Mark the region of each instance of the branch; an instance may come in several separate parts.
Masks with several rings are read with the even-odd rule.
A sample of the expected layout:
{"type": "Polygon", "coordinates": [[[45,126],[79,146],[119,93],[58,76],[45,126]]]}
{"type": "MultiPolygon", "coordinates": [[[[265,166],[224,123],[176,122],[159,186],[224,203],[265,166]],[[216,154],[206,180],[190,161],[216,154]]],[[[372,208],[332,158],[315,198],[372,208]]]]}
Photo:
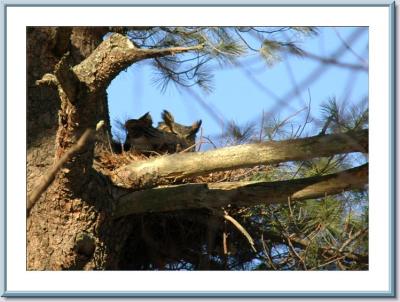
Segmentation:
{"type": "Polygon", "coordinates": [[[59,83],[55,75],[47,73],[43,75],[42,79],[36,81],[35,84],[39,86],[41,85],[45,86],[45,85],[49,86],[58,87],[59,83]]]}
{"type": "Polygon", "coordinates": [[[355,64],[343,62],[338,61],[336,58],[332,57],[323,57],[304,51],[303,51],[302,55],[310,59],[318,61],[325,64],[336,65],[334,66],[345,68],[356,70],[360,70],[366,72],[368,72],[368,65],[362,64],[355,64]]]}
{"type": "Polygon", "coordinates": [[[234,204],[238,206],[252,206],[266,203],[270,204],[277,203],[286,203],[289,196],[291,201],[295,201],[322,197],[329,195],[338,194],[346,190],[361,189],[368,183],[368,164],[333,174],[300,179],[271,182],[235,182],[200,184],[189,184],[159,187],[147,190],[131,192],[121,197],[115,204],[114,216],[119,217],[137,213],[143,213],[173,211],[185,209],[208,208],[218,208],[227,206],[229,204],[234,204]]]}
{"type": "MultiPolygon", "coordinates": [[[[359,263],[368,264],[368,255],[363,255],[348,251],[334,249],[334,248],[320,246],[318,249],[318,253],[321,254],[325,254],[332,257],[340,256],[344,256],[346,260],[351,261],[355,261],[359,263]]],[[[301,248],[306,249],[311,243],[310,239],[294,237],[293,236],[289,239],[296,244],[301,246],[301,248]]],[[[271,239],[279,242],[282,238],[279,236],[274,236],[274,238],[270,237],[269,238],[271,239]]],[[[361,234],[364,234],[368,231],[368,229],[364,229],[361,234]]],[[[272,234],[268,234],[269,236],[272,234]]]]}
{"type": "Polygon", "coordinates": [[[118,73],[132,64],[139,61],[150,58],[155,58],[173,55],[190,51],[200,50],[204,48],[204,45],[200,44],[195,46],[185,47],[176,47],[157,49],[141,49],[136,47],[128,38],[121,34],[115,33],[105,40],[94,50],[92,54],[78,65],[72,68],[73,70],[81,82],[85,82],[91,91],[96,91],[100,89],[105,88],[118,73]]]}
{"type": "Polygon", "coordinates": [[[342,245],[339,249],[338,251],[341,252],[343,252],[346,247],[351,243],[364,235],[368,232],[368,228],[365,228],[360,230],[348,238],[342,245]]]}
{"type": "Polygon", "coordinates": [[[328,156],[336,154],[354,152],[368,152],[368,130],[361,130],[347,133],[326,135],[283,141],[272,141],[263,143],[251,144],[229,147],[203,152],[166,155],[147,160],[137,161],[121,168],[115,171],[112,177],[114,183],[128,188],[132,187],[136,188],[154,186],[159,182],[161,178],[180,178],[199,175],[203,175],[211,172],[229,170],[239,168],[250,167],[261,164],[273,164],[290,161],[301,160],[307,160],[312,158],[328,156]]]}
{"type": "Polygon", "coordinates": [[[231,222],[246,238],[250,245],[252,249],[256,254],[257,252],[256,248],[255,250],[255,245],[254,241],[251,236],[241,224],[236,220],[232,217],[226,213],[224,213],[223,218],[231,222]]]}
{"type": "MultiPolygon", "coordinates": [[[[74,155],[82,150],[86,145],[89,140],[94,136],[95,132],[93,129],[87,129],[75,144],[68,150],[67,150],[54,166],[51,167],[40,179],[33,190],[28,196],[27,213],[29,216],[30,210],[43,193],[50,185],[54,180],[57,173],[67,161],[71,159],[74,155]]],[[[104,124],[103,120],[97,124],[96,131],[100,129],[104,124]]]]}

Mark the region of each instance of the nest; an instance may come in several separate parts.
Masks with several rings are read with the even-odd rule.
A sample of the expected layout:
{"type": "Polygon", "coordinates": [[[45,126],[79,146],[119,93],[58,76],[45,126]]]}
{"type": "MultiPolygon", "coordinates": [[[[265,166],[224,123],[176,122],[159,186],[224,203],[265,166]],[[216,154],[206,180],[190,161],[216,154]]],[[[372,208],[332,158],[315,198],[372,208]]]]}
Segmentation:
{"type": "MultiPolygon", "coordinates": [[[[174,179],[170,179],[160,180],[159,185],[169,185],[189,183],[211,183],[222,182],[245,181],[258,180],[266,177],[271,171],[271,166],[265,165],[259,165],[249,168],[242,168],[216,172],[212,172],[204,175],[189,177],[174,179]]],[[[161,156],[162,155],[155,152],[146,155],[136,151],[129,151],[118,154],[106,150],[102,150],[95,159],[94,166],[95,169],[105,175],[110,176],[118,169],[135,161],[141,161],[161,156]]]]}
{"type": "MultiPolygon", "coordinates": [[[[136,270],[146,270],[163,269],[174,270],[178,269],[199,270],[222,270],[226,269],[223,262],[224,256],[221,234],[227,231],[223,218],[210,209],[198,209],[194,210],[183,210],[171,212],[159,213],[136,214],[123,218],[125,223],[132,223],[132,230],[123,247],[120,262],[121,269],[136,270]]],[[[159,182],[163,184],[207,183],[256,180],[260,177],[265,177],[271,169],[269,166],[260,165],[255,167],[210,173],[205,175],[176,179],[166,179],[159,182]]],[[[141,161],[162,155],[154,154],[146,155],[132,151],[116,154],[107,150],[103,150],[96,155],[94,167],[97,171],[110,176],[118,169],[135,161],[141,161]]],[[[243,240],[243,236],[236,231],[232,231],[230,243],[248,247],[248,243],[243,240]]],[[[244,209],[229,207],[228,211],[232,215],[239,215],[244,209]]]]}

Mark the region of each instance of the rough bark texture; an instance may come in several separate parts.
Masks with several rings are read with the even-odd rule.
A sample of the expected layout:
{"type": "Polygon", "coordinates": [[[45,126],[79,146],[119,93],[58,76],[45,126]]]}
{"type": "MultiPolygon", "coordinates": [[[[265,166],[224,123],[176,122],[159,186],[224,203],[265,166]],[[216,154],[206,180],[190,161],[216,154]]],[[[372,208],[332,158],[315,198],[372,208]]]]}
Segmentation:
{"type": "Polygon", "coordinates": [[[274,164],[282,162],[300,160],[305,160],[317,157],[330,156],[335,154],[353,152],[368,152],[368,130],[361,130],[361,131],[338,134],[318,136],[293,140],[243,145],[230,147],[204,152],[169,155],[155,158],[151,160],[138,161],[117,170],[113,176],[113,181],[120,186],[138,188],[138,187],[155,186],[162,178],[179,178],[238,168],[250,167],[261,164],[274,164]]]}
{"type": "MultiPolygon", "coordinates": [[[[112,200],[107,192],[108,183],[106,179],[92,170],[91,165],[93,154],[93,142],[62,169],[49,189],[36,204],[33,208],[27,222],[27,269],[32,270],[90,269],[117,268],[118,242],[113,232],[128,233],[125,229],[130,227],[120,222],[106,219],[112,200]]],[[[95,121],[108,118],[107,102],[104,91],[89,95],[81,84],[67,78],[57,90],[51,86],[35,85],[36,81],[49,72],[61,75],[58,81],[62,80],[62,75],[71,76],[66,71],[70,65],[78,63],[95,49],[102,41],[101,37],[105,32],[97,28],[29,28],[28,33],[28,187],[30,189],[53,162],[54,157],[58,158],[75,143],[80,134],[87,128],[95,126],[95,121]],[[68,59],[59,62],[63,56],[68,59]]]]}
{"type": "Polygon", "coordinates": [[[322,176],[283,181],[271,182],[234,182],[202,184],[189,184],[161,187],[148,190],[138,191],[122,196],[117,203],[114,216],[118,217],[136,213],[141,213],[171,211],[186,209],[207,208],[219,208],[228,206],[230,204],[238,206],[252,206],[260,204],[288,202],[288,198],[294,201],[321,197],[340,193],[346,190],[362,189],[368,182],[368,164],[338,173],[322,176]]]}
{"type": "Polygon", "coordinates": [[[53,71],[55,65],[59,59],[59,53],[63,52],[66,48],[57,43],[57,37],[62,30],[55,28],[28,28],[27,33],[27,179],[28,192],[31,191],[33,182],[53,163],[55,146],[55,137],[57,129],[57,115],[60,104],[60,100],[56,89],[51,87],[39,86],[35,84],[36,80],[41,79],[43,75],[53,71]],[[36,46],[41,44],[41,48],[36,46]]]}
{"type": "MultiPolygon", "coordinates": [[[[95,127],[101,119],[106,123],[105,132],[100,138],[100,144],[106,145],[110,127],[105,89],[114,77],[124,68],[136,61],[152,57],[163,56],[190,50],[200,49],[201,47],[142,50],[137,49],[126,37],[116,34],[103,41],[102,37],[109,30],[103,27],[93,28],[77,27],[73,28],[28,28],[28,187],[30,191],[50,165],[71,149],[86,129],[95,127]]],[[[27,269],[32,270],[90,269],[117,269],[119,260],[118,256],[133,225],[124,219],[111,219],[113,199],[111,183],[92,168],[93,159],[96,151],[94,141],[89,141],[58,173],[51,186],[32,208],[27,221],[27,269]]]]}
{"type": "Polygon", "coordinates": [[[190,47],[174,47],[166,49],[142,49],[138,48],[126,37],[120,34],[113,34],[107,39],[81,64],[74,67],[74,71],[80,80],[86,83],[92,91],[96,91],[106,87],[115,76],[122,70],[126,68],[135,62],[150,58],[172,55],[191,50],[199,50],[204,47],[201,45],[190,47]]]}
{"type": "MultiPolygon", "coordinates": [[[[71,40],[71,54],[73,58],[73,62],[77,64],[87,58],[99,44],[103,37],[108,31],[107,27],[74,27],[72,31],[71,40]]],[[[105,90],[97,92],[97,105],[91,108],[96,111],[96,115],[104,120],[105,124],[98,135],[98,142],[95,151],[97,155],[103,148],[109,148],[111,137],[111,124],[109,118],[109,114],[107,94],[105,90]]]]}

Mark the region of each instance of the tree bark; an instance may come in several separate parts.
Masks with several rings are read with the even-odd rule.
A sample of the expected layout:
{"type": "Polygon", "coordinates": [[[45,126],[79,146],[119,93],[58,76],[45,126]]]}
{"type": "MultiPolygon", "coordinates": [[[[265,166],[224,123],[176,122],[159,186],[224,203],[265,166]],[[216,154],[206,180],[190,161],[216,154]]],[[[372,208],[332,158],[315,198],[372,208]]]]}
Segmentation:
{"type": "MultiPolygon", "coordinates": [[[[121,70],[134,62],[148,58],[163,56],[186,51],[200,49],[201,47],[142,50],[135,48],[127,38],[116,34],[103,41],[102,37],[107,32],[108,28],[87,28],[83,27],[65,28],[46,28],[28,28],[28,194],[53,162],[53,157],[57,161],[71,149],[85,130],[94,128],[100,120],[105,120],[107,132],[109,132],[109,121],[105,89],[111,81],[121,70]],[[45,158],[44,166],[40,161],[45,158]]],[[[117,269],[121,250],[125,240],[131,232],[132,224],[125,219],[111,219],[113,200],[111,185],[107,178],[96,172],[92,167],[95,150],[95,143],[90,141],[62,167],[49,188],[31,209],[27,222],[27,266],[28,270],[95,269],[117,269]]]]}
{"type": "Polygon", "coordinates": [[[277,141],[228,147],[210,151],[203,152],[176,154],[163,156],[147,160],[138,161],[120,168],[113,173],[112,178],[114,183],[120,186],[131,188],[151,187],[156,185],[163,179],[170,178],[174,179],[206,174],[213,172],[249,167],[262,164],[274,164],[282,162],[300,160],[306,160],[317,157],[330,156],[336,154],[354,152],[368,153],[368,129],[359,131],[336,134],[317,136],[292,140],[282,141],[277,141]]]}
{"type": "Polygon", "coordinates": [[[173,211],[185,209],[207,208],[216,209],[227,206],[231,204],[238,206],[251,206],[269,203],[277,203],[288,202],[288,199],[295,201],[322,197],[329,195],[337,194],[347,190],[362,189],[368,182],[368,164],[338,173],[301,179],[271,182],[235,182],[200,184],[188,184],[171,186],[167,186],[129,193],[119,198],[115,205],[114,217],[120,217],[131,214],[155,212],[173,211]]]}
{"type": "Polygon", "coordinates": [[[27,28],[27,187],[28,193],[32,190],[32,186],[35,180],[42,175],[53,162],[55,147],[55,140],[57,128],[57,115],[60,105],[60,100],[56,89],[44,85],[40,86],[36,85],[36,81],[42,78],[44,74],[52,72],[60,57],[59,53],[64,53],[68,46],[61,42],[64,36],[68,35],[68,31],[61,28],[51,27],[27,28]]]}
{"type": "MultiPolygon", "coordinates": [[[[116,250],[118,250],[118,244],[112,232],[129,233],[121,222],[111,222],[105,218],[112,200],[107,193],[107,180],[92,170],[91,163],[93,156],[93,144],[69,162],[58,174],[52,185],[33,208],[27,222],[27,269],[32,270],[90,269],[117,268],[116,250]],[[103,189],[96,189],[99,185],[103,189]]],[[[66,81],[65,85],[73,84],[68,87],[57,86],[55,90],[52,85],[35,85],[45,74],[53,72],[60,75],[69,75],[65,70],[72,64],[80,62],[102,42],[102,35],[99,28],[28,28],[28,188],[31,189],[53,162],[53,157],[57,161],[75,142],[79,134],[88,128],[94,127],[93,121],[101,119],[107,120],[108,116],[107,103],[105,90],[91,96],[96,98],[96,102],[87,102],[85,91],[78,82],[66,81]],[[46,159],[47,163],[39,172],[34,172],[32,167],[41,165],[40,159],[46,159]],[[45,116],[49,115],[49,119],[41,118],[40,114],[45,116]],[[41,131],[48,126],[50,131],[41,131]],[[61,58],[69,58],[68,62],[61,58]]],[[[58,82],[63,78],[47,77],[58,82]]],[[[47,84],[55,84],[48,80],[47,84]]]]}
{"type": "Polygon", "coordinates": [[[142,49],[138,48],[126,37],[120,34],[114,33],[99,46],[89,57],[80,64],[75,66],[73,70],[79,80],[87,85],[91,91],[97,91],[105,88],[119,72],[134,63],[146,59],[178,54],[183,52],[199,50],[203,49],[203,45],[199,45],[190,47],[174,47],[162,49],[142,49]]]}

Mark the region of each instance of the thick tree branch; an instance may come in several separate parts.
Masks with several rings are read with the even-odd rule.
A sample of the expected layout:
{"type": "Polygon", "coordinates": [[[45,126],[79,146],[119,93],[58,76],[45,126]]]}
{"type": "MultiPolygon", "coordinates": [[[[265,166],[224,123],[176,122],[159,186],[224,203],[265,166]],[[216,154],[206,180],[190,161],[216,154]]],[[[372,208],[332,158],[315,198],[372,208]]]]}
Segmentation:
{"type": "Polygon", "coordinates": [[[115,33],[101,43],[89,57],[73,68],[73,70],[79,79],[87,85],[91,91],[97,91],[100,89],[106,88],[111,81],[118,73],[132,64],[141,60],[179,54],[184,52],[200,50],[204,48],[204,45],[199,45],[187,47],[176,47],[157,49],[141,49],[136,47],[128,38],[121,34],[115,33]]]}
{"type": "Polygon", "coordinates": [[[137,188],[156,185],[160,178],[175,178],[202,175],[212,172],[246,167],[250,167],[261,164],[274,164],[282,162],[300,160],[305,160],[317,157],[330,156],[336,154],[354,152],[368,152],[368,130],[363,130],[339,134],[325,135],[292,140],[250,144],[230,147],[204,152],[176,154],[158,157],[148,160],[134,162],[115,171],[113,178],[114,183],[126,187],[133,187],[137,188]]]}
{"type": "Polygon", "coordinates": [[[115,204],[114,216],[119,217],[137,213],[143,213],[172,211],[184,209],[207,208],[218,208],[233,204],[240,206],[250,206],[268,203],[276,203],[287,202],[288,197],[295,201],[321,197],[340,193],[347,190],[362,189],[368,182],[368,163],[361,166],[338,173],[301,179],[272,182],[235,182],[200,184],[187,184],[181,185],[160,187],[147,190],[132,192],[121,197],[115,204]]]}

